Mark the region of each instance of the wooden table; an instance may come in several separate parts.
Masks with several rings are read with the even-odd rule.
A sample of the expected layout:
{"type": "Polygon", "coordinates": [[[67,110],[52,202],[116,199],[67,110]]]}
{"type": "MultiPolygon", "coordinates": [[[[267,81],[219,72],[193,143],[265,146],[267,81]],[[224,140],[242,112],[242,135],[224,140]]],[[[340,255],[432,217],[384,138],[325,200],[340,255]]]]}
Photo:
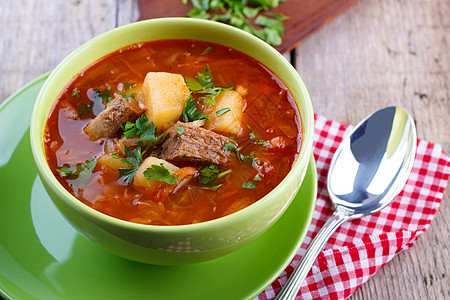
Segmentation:
{"type": "MultiPolygon", "coordinates": [[[[306,39],[291,54],[291,59],[308,87],[316,112],[329,118],[349,124],[354,124],[371,112],[388,105],[399,105],[411,112],[416,122],[419,138],[441,144],[446,152],[450,154],[450,66],[450,2],[446,0],[380,0],[374,1],[362,0],[306,39]]],[[[2,0],[2,14],[0,18],[0,102],[29,81],[55,67],[66,55],[91,38],[112,28],[135,21],[138,17],[136,2],[123,0],[105,0],[99,1],[77,0],[60,1],[54,0],[31,1],[21,0],[2,0]]],[[[399,254],[356,292],[350,299],[450,299],[449,277],[450,273],[450,192],[447,188],[441,207],[427,232],[420,237],[414,247],[399,254]]]]}

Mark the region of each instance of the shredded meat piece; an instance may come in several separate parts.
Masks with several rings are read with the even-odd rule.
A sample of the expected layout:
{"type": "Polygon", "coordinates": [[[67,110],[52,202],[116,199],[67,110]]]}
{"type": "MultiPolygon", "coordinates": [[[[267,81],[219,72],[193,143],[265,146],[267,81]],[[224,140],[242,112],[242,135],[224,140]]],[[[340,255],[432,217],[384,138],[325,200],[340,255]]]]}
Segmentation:
{"type": "Polygon", "coordinates": [[[161,158],[172,161],[192,161],[197,162],[212,163],[220,165],[226,165],[229,161],[230,151],[224,150],[223,148],[225,144],[230,143],[237,145],[235,141],[227,137],[221,135],[209,130],[189,124],[180,122],[178,122],[167,131],[167,138],[162,147],[161,158]],[[184,130],[182,134],[179,134],[177,128],[181,126],[184,130]]]}
{"type": "Polygon", "coordinates": [[[140,106],[138,102],[132,99],[126,100],[120,96],[110,102],[106,108],[98,115],[84,128],[84,132],[88,135],[91,141],[106,137],[114,137],[120,129],[122,125],[128,121],[133,122],[146,110],[140,106]]]}

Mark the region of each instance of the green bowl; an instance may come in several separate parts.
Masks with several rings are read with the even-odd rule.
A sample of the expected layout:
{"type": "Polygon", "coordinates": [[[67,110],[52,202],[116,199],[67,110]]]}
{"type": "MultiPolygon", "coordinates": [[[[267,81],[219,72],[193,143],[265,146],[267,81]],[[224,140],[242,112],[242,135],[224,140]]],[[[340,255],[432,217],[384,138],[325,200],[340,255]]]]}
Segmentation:
{"type": "Polygon", "coordinates": [[[283,56],[269,45],[257,38],[241,30],[216,22],[185,18],[164,18],[139,22],[120,27],[100,35],[81,46],[61,62],[51,74],[41,90],[33,110],[30,129],[32,151],[40,177],[50,197],[64,217],[85,237],[102,247],[117,255],[140,262],[163,265],[187,264],[210,260],[230,253],[246,245],[271,227],[285,211],[298,191],[305,175],[312,150],[314,123],[313,109],[306,87],[297,72],[283,56]],[[193,39],[211,42],[230,47],[245,53],[259,61],[274,72],[284,82],[291,92],[298,106],[301,116],[304,133],[301,149],[297,159],[291,170],[281,183],[267,195],[247,208],[219,219],[191,225],[165,226],[143,225],[120,220],[99,212],[85,205],[69,193],[57,180],[52,173],[45,159],[43,138],[46,121],[55,100],[67,83],[79,72],[96,60],[120,48],[130,44],[161,39],[193,39]]]}

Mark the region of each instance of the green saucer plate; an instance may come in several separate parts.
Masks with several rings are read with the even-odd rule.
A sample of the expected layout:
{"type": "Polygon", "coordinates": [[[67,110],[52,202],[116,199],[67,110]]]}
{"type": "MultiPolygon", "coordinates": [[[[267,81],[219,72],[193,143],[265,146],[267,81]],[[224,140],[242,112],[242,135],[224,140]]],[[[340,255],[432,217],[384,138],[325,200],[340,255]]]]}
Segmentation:
{"type": "Polygon", "coordinates": [[[77,233],[59,213],[42,186],[31,154],[29,138],[29,125],[32,108],[38,93],[49,74],[45,74],[32,82],[6,100],[0,107],[0,294],[9,299],[196,299],[250,299],[256,296],[278,277],[296,254],[308,229],[314,208],[317,190],[315,162],[312,156],[307,173],[299,192],[286,212],[267,232],[245,247],[224,257],[203,263],[180,266],[157,266],[138,263],[118,257],[100,248],[77,233]]]}

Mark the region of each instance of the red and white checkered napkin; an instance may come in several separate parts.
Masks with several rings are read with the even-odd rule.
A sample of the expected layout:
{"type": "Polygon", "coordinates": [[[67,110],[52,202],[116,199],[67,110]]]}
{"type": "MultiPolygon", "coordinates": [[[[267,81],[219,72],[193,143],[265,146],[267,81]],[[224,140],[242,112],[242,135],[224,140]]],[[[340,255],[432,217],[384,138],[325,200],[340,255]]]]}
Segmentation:
{"type": "MultiPolygon", "coordinates": [[[[376,214],[346,222],[339,227],[329,240],[313,265],[297,297],[299,299],[342,299],[347,298],[399,252],[412,246],[419,235],[427,229],[441,202],[450,172],[450,160],[439,145],[424,141],[418,140],[417,152],[412,171],[406,185],[397,198],[388,206],[376,214]]],[[[315,115],[315,131],[313,151],[316,161],[318,177],[318,198],[310,227],[301,247],[291,263],[272,284],[255,299],[273,299],[291,274],[310,243],[332,212],[331,202],[326,189],[326,179],[328,170],[332,157],[343,137],[350,132],[351,128],[337,122],[315,115]]]]}

